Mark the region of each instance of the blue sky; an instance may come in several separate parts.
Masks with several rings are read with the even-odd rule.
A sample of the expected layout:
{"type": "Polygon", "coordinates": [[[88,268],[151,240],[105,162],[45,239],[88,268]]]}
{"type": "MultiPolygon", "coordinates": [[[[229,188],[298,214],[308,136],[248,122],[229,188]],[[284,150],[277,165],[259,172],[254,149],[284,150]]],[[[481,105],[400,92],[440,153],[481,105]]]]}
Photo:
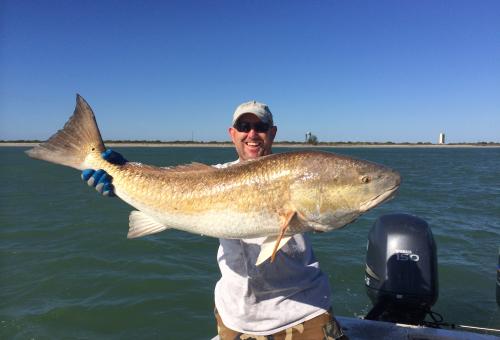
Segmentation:
{"type": "Polygon", "coordinates": [[[235,107],[241,102],[254,99],[267,103],[273,111],[278,128],[277,140],[303,140],[305,133],[311,130],[321,141],[436,142],[439,132],[445,132],[448,142],[500,141],[500,1],[421,0],[367,1],[332,0],[328,1],[210,1],[89,1],[30,1],[0,0],[0,139],[46,139],[63,125],[73,111],[76,93],[81,94],[94,109],[104,139],[197,140],[201,141],[228,140],[227,131],[235,107]]]}

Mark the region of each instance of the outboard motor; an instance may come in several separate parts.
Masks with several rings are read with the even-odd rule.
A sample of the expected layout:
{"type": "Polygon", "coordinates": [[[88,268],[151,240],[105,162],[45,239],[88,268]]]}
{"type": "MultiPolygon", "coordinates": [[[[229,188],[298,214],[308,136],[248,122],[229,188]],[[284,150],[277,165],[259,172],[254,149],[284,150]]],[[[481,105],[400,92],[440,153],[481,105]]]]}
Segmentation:
{"type": "Polygon", "coordinates": [[[438,296],[438,284],[436,247],[431,230],[426,221],[415,216],[404,214],[390,214],[379,217],[370,231],[367,248],[365,280],[367,292],[374,306],[364,319],[384,321],[417,325],[423,324],[426,315],[437,300],[438,296]]]}

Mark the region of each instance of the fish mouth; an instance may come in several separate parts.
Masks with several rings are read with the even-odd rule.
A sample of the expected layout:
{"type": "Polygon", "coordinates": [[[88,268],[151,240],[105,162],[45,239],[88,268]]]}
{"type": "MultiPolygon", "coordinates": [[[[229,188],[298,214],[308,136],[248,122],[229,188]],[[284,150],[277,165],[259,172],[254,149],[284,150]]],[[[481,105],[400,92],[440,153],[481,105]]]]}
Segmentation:
{"type": "Polygon", "coordinates": [[[360,210],[361,212],[365,212],[374,207],[380,204],[393,198],[395,194],[399,188],[399,182],[398,184],[387,190],[381,194],[364,203],[360,206],[360,210]]]}
{"type": "Polygon", "coordinates": [[[380,204],[393,198],[395,194],[399,188],[401,183],[401,177],[399,173],[395,171],[389,170],[384,177],[386,179],[380,184],[389,186],[389,189],[371,199],[360,206],[360,211],[363,213],[376,206],[380,204]]]}

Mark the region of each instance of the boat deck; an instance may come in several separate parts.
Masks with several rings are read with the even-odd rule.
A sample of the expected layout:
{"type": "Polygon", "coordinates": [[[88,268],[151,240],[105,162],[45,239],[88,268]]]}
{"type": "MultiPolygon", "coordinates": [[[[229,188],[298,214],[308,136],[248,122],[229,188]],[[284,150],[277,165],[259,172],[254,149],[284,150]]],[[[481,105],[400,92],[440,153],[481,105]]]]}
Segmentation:
{"type": "MultiPolygon", "coordinates": [[[[496,336],[458,330],[451,330],[431,328],[426,327],[391,323],[353,318],[337,316],[337,319],[341,325],[343,330],[350,340],[371,340],[375,339],[394,340],[485,340],[499,340],[500,337],[496,336]]],[[[211,340],[219,340],[218,335],[211,340]]]]}

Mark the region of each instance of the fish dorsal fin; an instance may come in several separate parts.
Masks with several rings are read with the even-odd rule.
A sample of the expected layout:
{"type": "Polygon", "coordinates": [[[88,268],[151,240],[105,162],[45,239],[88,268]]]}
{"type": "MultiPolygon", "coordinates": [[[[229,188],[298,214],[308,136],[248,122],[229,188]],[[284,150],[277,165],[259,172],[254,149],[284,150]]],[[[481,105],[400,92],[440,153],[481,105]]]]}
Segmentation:
{"type": "Polygon", "coordinates": [[[129,229],[128,233],[127,238],[135,238],[144,236],[160,232],[168,228],[168,227],[163,225],[159,223],[148,215],[140,211],[131,211],[129,218],[129,229]]]}
{"type": "MultiPolygon", "coordinates": [[[[257,259],[256,264],[257,265],[259,265],[271,257],[273,254],[279,235],[273,235],[275,236],[270,236],[265,239],[263,244],[261,246],[261,250],[257,259]]],[[[282,237],[276,249],[276,251],[280,249],[290,240],[292,236],[285,236],[283,237],[282,237]]]]}
{"type": "Polygon", "coordinates": [[[213,171],[217,170],[213,167],[209,165],[207,165],[202,163],[194,162],[189,164],[183,165],[179,165],[173,168],[172,169],[185,172],[188,171],[213,171]]]}
{"type": "Polygon", "coordinates": [[[201,163],[194,162],[189,164],[179,165],[172,167],[162,168],[163,171],[170,172],[186,172],[205,171],[216,171],[217,169],[209,165],[208,165],[201,163]]]}

